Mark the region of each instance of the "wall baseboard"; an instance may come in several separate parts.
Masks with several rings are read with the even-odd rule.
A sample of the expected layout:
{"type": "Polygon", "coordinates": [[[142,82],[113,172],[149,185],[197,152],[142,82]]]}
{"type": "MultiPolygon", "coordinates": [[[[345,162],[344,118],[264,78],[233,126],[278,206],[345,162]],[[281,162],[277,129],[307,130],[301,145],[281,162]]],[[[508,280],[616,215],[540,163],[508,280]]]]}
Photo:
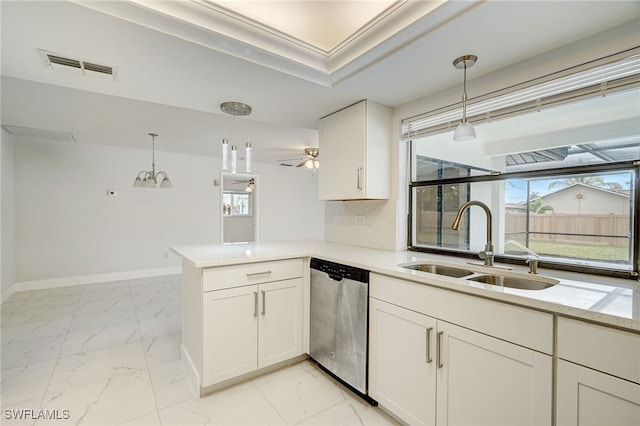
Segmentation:
{"type": "Polygon", "coordinates": [[[166,275],[182,274],[182,266],[122,272],[68,277],[49,279],[17,282],[2,292],[0,299],[3,302],[17,292],[33,290],[48,289],[71,286],[105,282],[117,281],[166,275]]]}

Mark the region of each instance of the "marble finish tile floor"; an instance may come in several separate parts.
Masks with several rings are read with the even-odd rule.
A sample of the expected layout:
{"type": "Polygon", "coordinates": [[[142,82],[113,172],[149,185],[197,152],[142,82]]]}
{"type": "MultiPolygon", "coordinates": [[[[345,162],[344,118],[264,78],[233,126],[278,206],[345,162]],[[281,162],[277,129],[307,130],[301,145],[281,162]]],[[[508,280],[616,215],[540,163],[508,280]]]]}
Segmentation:
{"type": "Polygon", "coordinates": [[[157,277],[16,293],[0,306],[0,355],[1,425],[14,425],[215,425],[390,425],[396,423],[376,407],[370,406],[316,367],[312,362],[306,361],[200,398],[194,396],[180,362],[181,318],[181,276],[173,275],[157,277]]]}

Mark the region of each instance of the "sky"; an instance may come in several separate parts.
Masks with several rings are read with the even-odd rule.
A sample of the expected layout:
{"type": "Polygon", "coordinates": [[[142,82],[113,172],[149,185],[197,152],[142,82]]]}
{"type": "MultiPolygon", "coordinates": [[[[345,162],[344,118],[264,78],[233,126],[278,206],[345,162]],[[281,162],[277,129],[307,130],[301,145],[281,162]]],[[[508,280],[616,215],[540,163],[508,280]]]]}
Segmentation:
{"type": "MultiPolygon", "coordinates": [[[[526,201],[527,197],[527,183],[525,179],[510,179],[505,186],[505,203],[517,203],[526,201]]],[[[551,189],[548,188],[550,183],[560,179],[543,179],[539,180],[530,180],[530,191],[539,193],[541,195],[556,191],[562,188],[562,186],[556,186],[551,189]]],[[[632,175],[629,171],[624,173],[607,174],[600,175],[604,177],[605,182],[615,182],[620,184],[623,189],[630,189],[630,184],[632,180],[632,175]]]]}

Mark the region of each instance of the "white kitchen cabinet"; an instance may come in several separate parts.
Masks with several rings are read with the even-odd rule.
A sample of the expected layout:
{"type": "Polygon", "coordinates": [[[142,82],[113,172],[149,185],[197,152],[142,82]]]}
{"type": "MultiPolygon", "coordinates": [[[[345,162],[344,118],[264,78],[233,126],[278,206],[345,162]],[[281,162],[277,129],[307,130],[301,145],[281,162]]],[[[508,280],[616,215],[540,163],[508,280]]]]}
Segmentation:
{"type": "Polygon", "coordinates": [[[527,334],[539,332],[544,336],[527,336],[523,342],[550,350],[552,346],[552,317],[502,304],[482,305],[487,301],[404,281],[372,274],[370,289],[370,394],[382,406],[409,424],[433,425],[476,424],[542,425],[552,423],[552,355],[503,340],[514,330],[527,330],[527,334]],[[496,320],[507,328],[493,327],[495,336],[485,334],[496,320]],[[441,318],[436,318],[425,314],[431,310],[441,318]],[[462,323],[464,327],[452,323],[462,323]]]}
{"type": "Polygon", "coordinates": [[[319,125],[319,152],[322,166],[319,170],[319,199],[324,200],[381,199],[388,199],[390,195],[391,110],[385,106],[365,100],[322,118],[319,125]]]}
{"type": "Polygon", "coordinates": [[[203,383],[205,387],[294,357],[302,353],[302,305],[301,301],[302,279],[298,278],[269,283],[215,291],[204,293],[203,308],[204,325],[203,330],[203,383]]]}
{"type": "Polygon", "coordinates": [[[470,425],[474,424],[495,425],[537,425],[552,424],[552,357],[505,341],[442,321],[438,321],[436,340],[437,357],[440,361],[437,372],[437,398],[436,425],[470,425]]]}
{"type": "Polygon", "coordinates": [[[261,306],[258,318],[258,369],[287,360],[299,355],[303,352],[302,335],[302,278],[264,284],[259,286],[261,306]]]}
{"type": "Polygon", "coordinates": [[[640,385],[629,381],[560,359],[558,363],[557,372],[557,424],[562,426],[567,425],[580,425],[635,426],[640,425],[640,385]]]}
{"type": "Polygon", "coordinates": [[[303,259],[291,259],[202,269],[194,268],[185,263],[183,267],[183,280],[188,284],[183,286],[183,340],[181,348],[183,364],[195,391],[202,394],[215,385],[221,386],[266,368],[302,355],[304,350],[303,311],[303,259]]]}
{"type": "Polygon", "coordinates": [[[617,426],[640,425],[640,335],[633,333],[566,318],[558,318],[558,354],[557,381],[557,425],[600,425],[617,426]]]}
{"type": "Polygon", "coordinates": [[[369,393],[371,397],[406,423],[412,425],[435,425],[436,377],[435,347],[436,319],[378,300],[371,298],[369,314],[369,393]]]}
{"type": "Polygon", "coordinates": [[[203,372],[202,383],[206,386],[245,374],[257,368],[258,354],[257,348],[258,332],[258,317],[256,313],[256,304],[257,286],[248,286],[204,293],[203,300],[203,360],[203,372]]]}

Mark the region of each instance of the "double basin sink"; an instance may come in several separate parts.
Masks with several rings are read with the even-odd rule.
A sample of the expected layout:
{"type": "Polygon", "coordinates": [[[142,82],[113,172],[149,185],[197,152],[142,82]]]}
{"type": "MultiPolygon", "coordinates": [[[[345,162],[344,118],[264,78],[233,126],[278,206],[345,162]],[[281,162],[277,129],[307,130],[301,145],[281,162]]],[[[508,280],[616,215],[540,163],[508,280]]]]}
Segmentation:
{"type": "Polygon", "coordinates": [[[496,273],[475,272],[464,268],[430,263],[412,263],[399,266],[409,269],[456,278],[463,278],[468,280],[492,285],[517,289],[530,290],[540,290],[551,287],[560,281],[546,277],[528,277],[524,275],[513,273],[503,275],[496,273]]]}

